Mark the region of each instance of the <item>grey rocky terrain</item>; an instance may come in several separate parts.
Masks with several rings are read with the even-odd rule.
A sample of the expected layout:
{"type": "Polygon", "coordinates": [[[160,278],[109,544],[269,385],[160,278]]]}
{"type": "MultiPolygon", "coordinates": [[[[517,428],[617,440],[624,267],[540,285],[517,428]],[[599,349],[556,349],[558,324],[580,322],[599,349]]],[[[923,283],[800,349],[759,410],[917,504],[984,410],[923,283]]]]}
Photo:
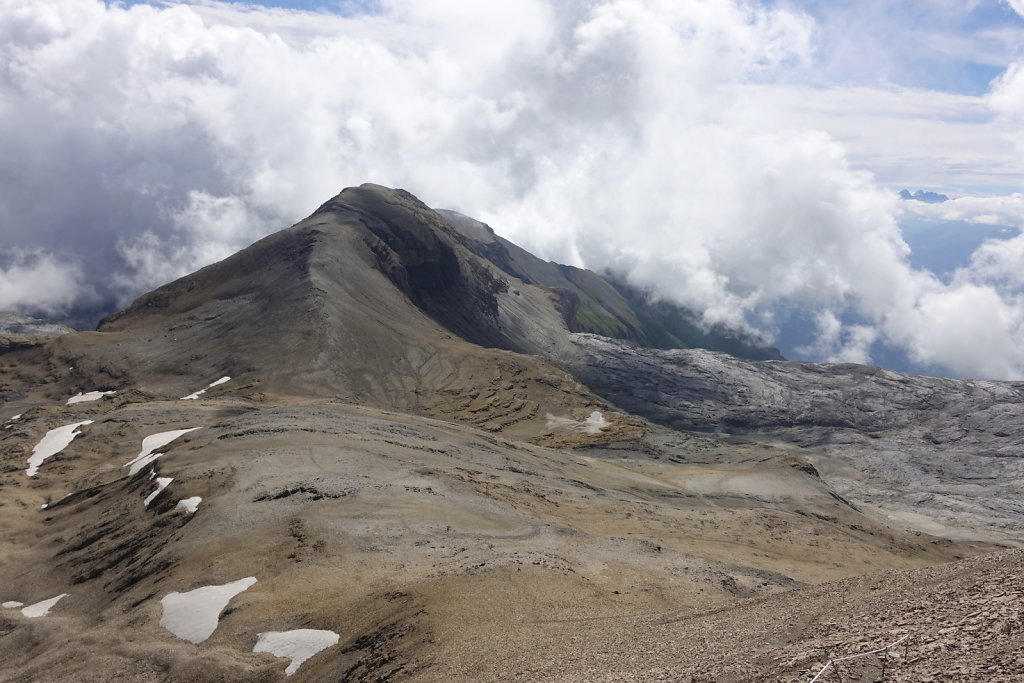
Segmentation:
{"type": "MultiPolygon", "coordinates": [[[[838,651],[858,650],[910,631],[922,646],[901,656],[901,680],[922,680],[948,663],[948,628],[957,628],[965,681],[983,671],[1010,681],[1019,655],[1020,620],[1012,587],[1020,584],[1020,506],[1020,385],[913,377],[873,368],[743,359],[700,349],[652,349],[689,331],[592,273],[541,262],[468,219],[430,209],[406,192],[368,185],[347,189],[302,221],[224,260],[146,294],[92,331],[0,348],[0,681],[249,681],[294,680],[803,680],[838,651]],[[314,632],[324,647],[300,659],[265,651],[267,632],[285,640],[314,632]],[[984,612],[967,612],[972,601],[991,602],[984,612]]],[[[705,338],[762,359],[774,354],[751,341],[716,332],[705,338]]]]}
{"type": "Polygon", "coordinates": [[[955,380],[903,374],[863,365],[789,362],[753,362],[705,350],[654,350],[592,335],[578,335],[574,338],[581,355],[570,367],[592,389],[625,410],[679,430],[726,435],[737,441],[751,439],[791,448],[812,463],[824,479],[841,495],[899,524],[936,534],[1018,539],[1024,524],[1024,383],[955,380]]]}
{"type": "Polygon", "coordinates": [[[74,329],[65,325],[44,319],[36,318],[20,313],[12,311],[0,312],[0,336],[15,336],[35,338],[54,336],[72,333],[74,329]]]}

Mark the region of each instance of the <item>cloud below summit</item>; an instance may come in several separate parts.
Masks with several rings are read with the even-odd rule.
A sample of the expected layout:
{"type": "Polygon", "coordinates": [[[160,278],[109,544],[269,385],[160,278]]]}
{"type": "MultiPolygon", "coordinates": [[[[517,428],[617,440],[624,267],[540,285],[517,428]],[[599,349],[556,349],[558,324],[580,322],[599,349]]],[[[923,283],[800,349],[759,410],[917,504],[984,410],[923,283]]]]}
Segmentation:
{"type": "MultiPolygon", "coordinates": [[[[511,6],[436,0],[383,1],[374,15],[324,15],[218,4],[122,7],[84,0],[0,0],[0,130],[6,131],[0,156],[0,214],[8,253],[0,247],[0,278],[21,283],[65,265],[60,287],[6,287],[2,306],[58,310],[73,303],[69,293],[82,286],[119,301],[231,253],[266,233],[297,221],[343,187],[368,181],[409,189],[430,204],[461,210],[546,258],[625,273],[636,284],[705,312],[706,319],[773,334],[781,310],[796,307],[809,311],[819,323],[818,338],[807,343],[822,358],[869,360],[876,341],[902,348],[917,362],[969,376],[1024,377],[1021,283],[1007,274],[1009,255],[989,247],[949,284],[910,266],[897,223],[897,199],[865,170],[851,164],[849,150],[812,121],[789,116],[797,90],[784,81],[813,68],[822,29],[806,14],[725,0],[570,2],[526,0],[511,6]],[[858,325],[843,327],[841,313],[855,313],[858,325]]],[[[1011,127],[1020,99],[1012,69],[992,94],[993,106],[1011,127]]]]}

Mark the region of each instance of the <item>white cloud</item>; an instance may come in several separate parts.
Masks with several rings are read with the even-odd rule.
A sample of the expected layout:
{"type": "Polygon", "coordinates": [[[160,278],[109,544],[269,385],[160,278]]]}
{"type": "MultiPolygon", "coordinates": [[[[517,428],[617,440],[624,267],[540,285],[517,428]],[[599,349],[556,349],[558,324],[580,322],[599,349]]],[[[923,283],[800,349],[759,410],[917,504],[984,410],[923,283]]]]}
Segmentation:
{"type": "Polygon", "coordinates": [[[82,281],[82,269],[76,264],[64,262],[45,252],[14,249],[0,253],[0,311],[19,309],[44,312],[55,316],[64,312],[76,301],[87,300],[94,294],[82,281]]]}
{"type": "Polygon", "coordinates": [[[855,167],[871,169],[878,183],[898,189],[907,187],[992,188],[1005,192],[1018,188],[1024,172],[1024,159],[1008,142],[1021,128],[1013,122],[997,118],[987,97],[887,86],[854,86],[846,85],[817,88],[803,85],[747,84],[740,87],[740,95],[751,106],[762,110],[773,126],[792,126],[826,131],[846,148],[848,158],[855,167]]]}
{"type": "Polygon", "coordinates": [[[960,282],[993,283],[1001,285],[1003,289],[1017,293],[1024,292],[1024,234],[1005,240],[987,240],[972,254],[970,264],[956,273],[960,282]]]}
{"type": "Polygon", "coordinates": [[[1024,61],[1018,61],[1009,67],[994,84],[988,98],[989,104],[1005,123],[1012,127],[1015,133],[1013,137],[1018,154],[1024,154],[1024,61]]]}
{"type": "Polygon", "coordinates": [[[871,347],[878,340],[879,334],[877,329],[868,325],[844,325],[834,312],[828,310],[820,312],[815,318],[816,334],[814,342],[807,346],[797,349],[799,353],[831,362],[854,363],[866,364],[871,362],[871,347]]]}
{"type": "Polygon", "coordinates": [[[1024,0],[1005,0],[1008,5],[1021,16],[1024,17],[1024,0]]]}
{"type": "Polygon", "coordinates": [[[898,342],[902,341],[915,360],[927,364],[941,364],[962,375],[993,378],[1020,378],[1024,367],[1023,322],[1024,304],[1019,297],[1007,297],[992,286],[958,281],[951,287],[923,292],[914,307],[890,325],[890,333],[898,342]]]}
{"type": "Polygon", "coordinates": [[[906,201],[899,207],[905,212],[934,220],[949,221],[960,221],[988,225],[1001,225],[1024,228],[1024,195],[1017,193],[1009,195],[985,197],[965,196],[934,204],[918,201],[906,201]]]}
{"type": "MultiPolygon", "coordinates": [[[[780,306],[803,306],[818,315],[820,357],[867,361],[875,339],[900,345],[922,363],[942,365],[956,372],[997,377],[1023,376],[1021,305],[996,256],[981,258],[951,286],[910,268],[896,219],[897,200],[862,168],[911,158],[922,168],[951,160],[993,177],[1020,172],[1014,158],[999,150],[983,100],[890,88],[809,88],[782,84],[814,67],[819,30],[804,14],[731,0],[613,0],[569,3],[535,0],[499,5],[451,0],[386,0],[373,15],[344,17],[220,4],[124,7],[85,0],[0,0],[0,178],[0,219],[10,243],[24,249],[48,248],[55,262],[81,253],[84,281],[124,298],[225,255],[307,214],[343,187],[368,181],[407,188],[433,205],[459,209],[491,223],[501,233],[548,258],[626,272],[634,282],[703,311],[707,320],[770,329],[773,312],[780,306]],[[859,99],[888,133],[873,138],[862,125],[834,122],[859,99]],[[855,312],[862,324],[836,328],[842,311],[855,312]],[[971,159],[970,149],[996,160],[971,159]]],[[[1008,130],[1014,130],[1014,75],[991,98],[1008,130]]],[[[66,285],[49,297],[62,302],[66,285]]]]}

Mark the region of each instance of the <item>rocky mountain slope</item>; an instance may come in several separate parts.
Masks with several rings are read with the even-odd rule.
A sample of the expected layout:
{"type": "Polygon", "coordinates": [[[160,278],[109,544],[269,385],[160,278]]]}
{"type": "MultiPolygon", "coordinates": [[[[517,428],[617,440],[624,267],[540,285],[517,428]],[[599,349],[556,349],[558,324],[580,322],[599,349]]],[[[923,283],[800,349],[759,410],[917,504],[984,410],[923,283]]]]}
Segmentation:
{"type": "Polygon", "coordinates": [[[667,302],[654,302],[644,293],[612,277],[603,277],[591,271],[543,260],[496,234],[490,226],[453,211],[437,210],[439,214],[466,239],[473,250],[507,274],[527,284],[537,285],[552,293],[569,331],[593,333],[634,342],[646,347],[661,348],[700,348],[728,352],[736,356],[758,360],[769,359],[783,360],[778,350],[761,345],[739,333],[719,327],[704,329],[695,313],[667,302]]]}
{"type": "MultiPolygon", "coordinates": [[[[1020,551],[974,556],[1021,540],[1019,386],[905,376],[870,368],[743,360],[706,351],[658,350],[577,331],[598,324],[626,339],[654,344],[649,311],[591,272],[559,268],[512,249],[472,221],[433,211],[407,193],[370,185],[345,190],[306,219],[222,261],[147,294],[91,332],[72,334],[0,353],[0,680],[368,680],[597,680],[695,677],[699,680],[801,679],[836,650],[858,649],[892,636],[895,605],[909,614],[954,577],[964,596],[1019,577],[1020,551]]],[[[1012,671],[1018,615],[1000,606],[998,627],[964,631],[962,640],[999,672],[1012,671]]],[[[981,624],[964,601],[950,600],[897,625],[925,642],[943,643],[945,623],[981,624]]],[[[945,662],[936,648],[919,652],[909,679],[945,662]]]]}
{"type": "Polygon", "coordinates": [[[703,350],[654,351],[591,335],[578,335],[574,340],[580,356],[569,366],[588,386],[623,409],[679,430],[729,435],[733,441],[756,440],[798,450],[838,493],[896,524],[944,535],[1010,540],[1018,538],[1024,514],[1024,383],[956,380],[909,375],[861,365],[788,362],[752,362],[703,350]]]}

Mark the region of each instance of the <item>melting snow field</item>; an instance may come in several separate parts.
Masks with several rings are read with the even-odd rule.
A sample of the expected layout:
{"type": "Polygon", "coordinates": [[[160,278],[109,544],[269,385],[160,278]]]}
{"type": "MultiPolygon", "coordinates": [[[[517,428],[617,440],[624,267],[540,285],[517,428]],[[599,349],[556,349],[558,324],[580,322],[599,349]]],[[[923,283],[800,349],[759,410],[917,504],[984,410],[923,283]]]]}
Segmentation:
{"type": "Polygon", "coordinates": [[[147,465],[163,455],[162,453],[155,453],[156,450],[169,444],[182,435],[200,428],[196,427],[187,429],[175,430],[153,434],[144,438],[142,444],[142,449],[139,454],[125,465],[130,467],[129,475],[133,476],[140,471],[147,465]]]}
{"type": "Polygon", "coordinates": [[[144,506],[147,507],[173,480],[173,478],[167,477],[157,477],[156,482],[157,486],[156,490],[149,494],[144,501],[144,506]]]}
{"type": "Polygon", "coordinates": [[[34,447],[33,452],[28,461],[29,466],[26,472],[29,477],[35,476],[40,466],[45,460],[62,451],[75,437],[82,433],[74,430],[85,425],[92,424],[91,419],[49,430],[39,443],[34,447]]]}
{"type": "Polygon", "coordinates": [[[107,395],[111,395],[117,393],[114,391],[91,391],[93,392],[84,393],[80,392],[67,400],[66,405],[72,405],[77,403],[95,401],[107,395]]]}
{"type": "Polygon", "coordinates": [[[176,505],[176,509],[183,509],[190,514],[194,514],[202,500],[200,496],[196,496],[180,500],[176,505]]]}
{"type": "Polygon", "coordinates": [[[209,638],[217,628],[220,613],[234,596],[246,590],[257,582],[256,577],[248,577],[226,584],[201,587],[184,593],[173,592],[160,599],[163,610],[160,625],[179,638],[197,644],[209,638]]]}
{"type": "Polygon", "coordinates": [[[257,642],[252,652],[267,652],[276,656],[290,658],[291,662],[285,670],[285,674],[289,676],[296,672],[301,664],[319,652],[338,643],[341,636],[332,631],[308,629],[300,629],[288,631],[259,633],[257,642]]]}
{"type": "Polygon", "coordinates": [[[23,606],[23,602],[13,601],[9,601],[2,603],[2,608],[17,608],[23,606]]]}
{"type": "Polygon", "coordinates": [[[69,595],[65,593],[49,599],[34,604],[23,608],[21,611],[24,616],[28,618],[36,618],[46,616],[52,607],[63,598],[69,595]]]}
{"type": "Polygon", "coordinates": [[[208,390],[214,387],[224,383],[232,379],[228,376],[225,376],[211,383],[205,388],[186,396],[183,397],[179,400],[196,400],[204,393],[208,390]]]}

